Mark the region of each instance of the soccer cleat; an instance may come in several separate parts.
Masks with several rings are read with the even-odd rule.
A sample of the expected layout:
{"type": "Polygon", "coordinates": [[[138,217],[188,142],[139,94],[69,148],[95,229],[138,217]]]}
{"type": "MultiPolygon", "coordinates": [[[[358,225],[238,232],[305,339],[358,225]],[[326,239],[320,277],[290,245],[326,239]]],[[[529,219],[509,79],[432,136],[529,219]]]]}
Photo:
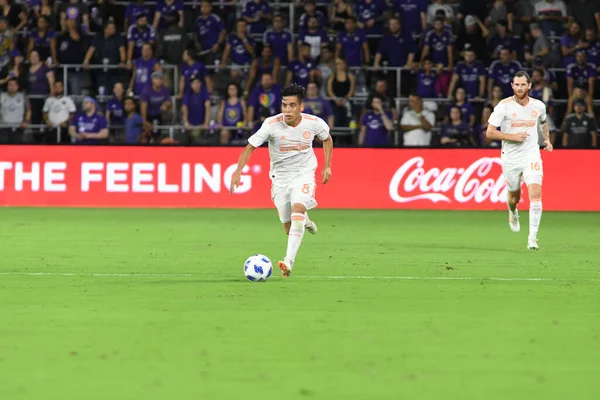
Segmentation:
{"type": "Polygon", "coordinates": [[[528,240],[528,247],[527,245],[528,250],[537,250],[539,249],[537,241],[537,238],[533,237],[529,237],[528,240]]]}
{"type": "Polygon", "coordinates": [[[282,274],[282,277],[286,278],[290,276],[292,269],[292,265],[294,264],[288,261],[290,260],[284,259],[284,261],[278,261],[277,265],[280,270],[282,274]]]}
{"type": "Polygon", "coordinates": [[[519,232],[520,230],[520,225],[518,211],[516,210],[513,212],[509,210],[509,225],[512,232],[519,232]]]}
{"type": "Polygon", "coordinates": [[[317,234],[318,231],[317,226],[315,222],[311,220],[307,220],[305,227],[308,232],[314,235],[317,234]]]}

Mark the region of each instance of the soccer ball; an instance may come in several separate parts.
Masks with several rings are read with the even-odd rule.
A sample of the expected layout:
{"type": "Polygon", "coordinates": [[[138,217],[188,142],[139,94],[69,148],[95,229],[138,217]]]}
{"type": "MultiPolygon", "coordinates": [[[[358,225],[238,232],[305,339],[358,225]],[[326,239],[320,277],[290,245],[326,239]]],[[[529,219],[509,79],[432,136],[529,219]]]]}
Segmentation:
{"type": "Polygon", "coordinates": [[[260,254],[256,254],[249,257],[244,264],[244,273],[247,279],[254,282],[265,281],[272,275],[273,267],[270,259],[264,255],[260,254]]]}

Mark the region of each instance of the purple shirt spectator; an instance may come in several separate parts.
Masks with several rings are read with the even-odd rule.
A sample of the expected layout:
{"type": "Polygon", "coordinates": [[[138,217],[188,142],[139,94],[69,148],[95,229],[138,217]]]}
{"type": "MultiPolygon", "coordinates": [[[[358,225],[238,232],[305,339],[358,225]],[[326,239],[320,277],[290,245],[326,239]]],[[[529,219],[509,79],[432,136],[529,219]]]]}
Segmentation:
{"type": "Polygon", "coordinates": [[[596,67],[600,66],[600,41],[596,40],[597,41],[592,42],[586,51],[588,63],[595,65],[596,67]]]}
{"type": "Polygon", "coordinates": [[[470,103],[466,102],[465,103],[461,105],[455,104],[450,105],[447,109],[448,110],[447,114],[448,116],[450,111],[453,107],[457,107],[461,110],[463,118],[463,122],[469,124],[471,116],[475,115],[475,112],[473,107],[470,103]]]}
{"type": "Polygon", "coordinates": [[[452,36],[446,31],[444,31],[440,34],[434,31],[430,31],[427,35],[425,39],[425,45],[429,46],[430,50],[430,54],[434,64],[441,64],[447,67],[449,62],[448,55],[448,46],[452,44],[452,36]]]}
{"type": "Polygon", "coordinates": [[[28,94],[33,95],[46,95],[50,93],[50,89],[47,74],[51,70],[44,64],[42,64],[35,73],[29,72],[28,81],[28,94]]]}
{"type": "Polygon", "coordinates": [[[437,80],[437,74],[434,72],[427,73],[424,71],[422,71],[417,74],[417,94],[422,98],[435,98],[439,96],[435,89],[435,84],[437,80]]]}
{"type": "Polygon", "coordinates": [[[170,100],[171,96],[170,92],[166,87],[162,86],[158,91],[154,90],[151,84],[147,87],[146,87],[140,96],[140,101],[148,103],[147,114],[149,120],[153,117],[159,117],[161,114],[161,107],[164,102],[170,100]]]}
{"type": "Polygon", "coordinates": [[[142,131],[143,119],[138,113],[134,113],[131,117],[127,117],[124,122],[125,128],[126,140],[126,144],[133,144],[137,143],[138,138],[142,131]]]}
{"type": "MultiPolygon", "coordinates": [[[[206,69],[203,63],[199,61],[195,61],[192,65],[187,64],[189,63],[184,63],[181,68],[181,73],[184,78],[185,84],[184,93],[190,90],[190,80],[192,76],[196,76],[200,77],[201,81],[204,82],[206,74],[206,69]]],[[[202,87],[204,88],[204,84],[202,87]]]]}
{"type": "MultiPolygon", "coordinates": [[[[76,127],[77,133],[98,133],[102,130],[107,128],[107,123],[106,118],[102,115],[98,113],[89,116],[85,113],[80,113],[75,116],[71,122],[72,126],[76,127]]],[[[81,144],[93,144],[97,143],[97,139],[82,139],[80,140],[76,140],[76,143],[81,144]]]]}
{"type": "Polygon", "coordinates": [[[446,124],[442,128],[442,137],[446,137],[458,140],[457,142],[446,145],[452,147],[472,147],[472,144],[470,140],[472,133],[470,128],[468,124],[463,122],[458,125],[454,125],[450,123],[446,124]]]}
{"type": "Polygon", "coordinates": [[[141,15],[145,15],[149,20],[151,15],[149,7],[141,5],[134,2],[129,4],[126,8],[125,13],[125,18],[128,20],[129,24],[133,24],[137,19],[141,15]]]}
{"type": "Polygon", "coordinates": [[[140,30],[137,25],[131,25],[128,30],[127,37],[127,41],[135,43],[134,48],[133,59],[137,58],[141,56],[141,51],[143,44],[152,41],[156,41],[156,33],[154,29],[151,25],[147,25],[145,30],[140,30]]]}
{"type": "Polygon", "coordinates": [[[587,91],[589,88],[589,78],[597,78],[597,73],[595,69],[592,65],[588,64],[578,65],[580,64],[571,64],[566,71],[566,78],[572,78],[574,82],[574,87],[583,89],[587,91]]]}
{"type": "Polygon", "coordinates": [[[308,15],[307,13],[303,13],[300,18],[299,21],[299,29],[307,29],[308,27],[308,22],[311,16],[312,17],[316,17],[319,22],[319,26],[322,27],[326,27],[327,25],[327,17],[324,13],[317,9],[313,15],[308,15]]]}
{"type": "Polygon", "coordinates": [[[311,49],[311,59],[316,60],[320,57],[321,49],[322,45],[327,44],[329,40],[328,36],[324,30],[320,29],[314,32],[306,30],[301,30],[298,36],[298,41],[305,43],[310,45],[311,49]]]}
{"type": "Polygon", "coordinates": [[[269,108],[271,115],[274,115],[280,113],[281,101],[281,88],[278,84],[274,84],[270,90],[266,90],[259,84],[252,92],[249,98],[248,106],[254,107],[255,114],[253,117],[255,121],[259,116],[259,112],[260,108],[269,108]]]}
{"type": "MultiPolygon", "coordinates": [[[[572,37],[568,35],[565,35],[561,37],[560,42],[561,47],[574,48],[578,43],[578,39],[572,37]]],[[[571,64],[575,63],[575,52],[571,53],[573,54],[567,56],[563,56],[563,66],[564,68],[568,68],[571,64]]]]}
{"type": "Polygon", "coordinates": [[[520,63],[516,61],[510,61],[506,66],[499,60],[493,62],[490,66],[488,74],[488,78],[494,82],[494,83],[502,88],[503,96],[508,97],[514,94],[511,84],[512,79],[515,73],[523,69],[520,63]]]}
{"type": "Polygon", "coordinates": [[[169,4],[164,0],[162,0],[157,3],[155,11],[161,13],[161,15],[158,26],[159,32],[166,28],[167,24],[166,24],[165,16],[170,16],[174,17],[178,16],[179,11],[183,11],[183,3],[179,0],[174,0],[169,4]]]}
{"type": "Polygon", "coordinates": [[[197,93],[190,91],[185,94],[183,98],[182,105],[188,106],[188,121],[192,126],[196,126],[204,124],[205,120],[206,114],[205,102],[210,100],[210,96],[205,86],[202,84],[200,91],[197,93]]]}
{"type": "Polygon", "coordinates": [[[215,14],[211,14],[205,17],[201,15],[196,19],[195,26],[195,32],[198,40],[203,50],[209,50],[217,43],[221,32],[225,29],[225,27],[220,17],[215,14]]]}
{"type": "Polygon", "coordinates": [[[157,59],[151,58],[146,61],[140,58],[135,61],[135,68],[134,93],[139,95],[143,92],[145,88],[151,86],[151,75],[154,70],[155,65],[157,64],[157,59]]]}
{"type": "Polygon", "coordinates": [[[223,125],[225,126],[232,127],[237,126],[238,122],[243,122],[244,118],[244,114],[242,106],[242,102],[240,101],[233,105],[226,100],[223,113],[223,125]]]}
{"type": "Polygon", "coordinates": [[[36,49],[40,55],[40,59],[45,61],[51,54],[50,44],[51,40],[56,38],[56,34],[54,30],[48,29],[43,37],[37,29],[36,29],[29,34],[29,38],[33,38],[34,45],[34,49],[36,49]]]}
{"type": "Polygon", "coordinates": [[[411,35],[422,32],[421,13],[427,14],[428,0],[395,0],[394,5],[394,11],[399,14],[401,20],[404,34],[411,35]]]}
{"type": "Polygon", "coordinates": [[[366,37],[363,31],[358,30],[353,33],[343,32],[339,33],[338,38],[338,42],[342,47],[343,56],[347,63],[351,67],[363,66],[362,51],[363,53],[362,46],[366,41],[366,37]]]}
{"type": "Polygon", "coordinates": [[[377,53],[380,53],[384,58],[388,60],[389,66],[394,67],[402,67],[406,65],[408,55],[416,53],[417,48],[412,38],[403,34],[399,34],[395,35],[385,35],[379,42],[377,53]]]}
{"type": "Polygon", "coordinates": [[[119,126],[124,125],[125,121],[125,117],[124,106],[123,101],[115,98],[111,98],[106,106],[106,111],[108,111],[110,116],[110,122],[111,126],[119,126]]]}
{"type": "MultiPolygon", "coordinates": [[[[375,0],[371,0],[368,4],[365,0],[360,0],[356,6],[356,13],[358,17],[358,21],[365,23],[370,20],[380,18],[385,10],[388,8],[384,1],[382,7],[382,3],[375,0]]],[[[367,35],[374,34],[383,34],[383,30],[384,26],[383,21],[376,21],[371,28],[365,26],[364,30],[367,35]]]]}
{"type": "Polygon", "coordinates": [[[456,66],[453,72],[459,76],[459,80],[466,92],[468,98],[473,98],[479,96],[480,77],[486,76],[486,68],[480,61],[476,61],[469,65],[465,62],[461,61],[456,66]]]}
{"type": "Polygon", "coordinates": [[[499,53],[502,48],[506,48],[510,50],[512,54],[514,50],[517,54],[521,54],[521,45],[519,41],[508,34],[503,38],[499,37],[501,36],[496,35],[491,38],[488,44],[489,53],[499,53]]]}
{"type": "MultiPolygon", "coordinates": [[[[232,33],[228,35],[227,39],[227,43],[231,45],[231,53],[230,57],[232,62],[237,65],[250,65],[255,55],[249,53],[244,45],[242,41],[237,35],[232,33]]],[[[246,37],[251,46],[255,46],[255,41],[250,37],[246,37]]]]}
{"type": "Polygon", "coordinates": [[[330,103],[326,100],[321,97],[315,98],[304,98],[305,110],[307,106],[311,109],[311,114],[315,115],[321,118],[327,122],[328,117],[332,116],[333,112],[330,103]]]}
{"type": "MultiPolygon", "coordinates": [[[[242,13],[242,16],[246,17],[253,18],[257,17],[259,12],[263,12],[263,15],[273,13],[268,3],[262,0],[257,3],[255,0],[249,0],[246,4],[242,13]]],[[[266,31],[267,27],[266,22],[264,18],[260,18],[259,20],[255,22],[249,23],[249,34],[262,34],[266,31]]]]}
{"type": "MultiPolygon", "coordinates": [[[[382,115],[378,114],[373,111],[368,111],[363,116],[360,124],[366,127],[366,134],[364,144],[366,146],[386,146],[389,144],[388,137],[388,131],[383,124],[382,115]]],[[[393,117],[391,113],[386,111],[385,114],[391,120],[393,117]]]]}
{"type": "Polygon", "coordinates": [[[292,82],[302,86],[306,87],[310,81],[310,75],[311,71],[315,69],[316,65],[313,61],[303,62],[299,60],[295,60],[290,63],[289,69],[293,74],[292,82]]]}
{"type": "Polygon", "coordinates": [[[282,65],[287,65],[289,61],[288,58],[287,45],[293,41],[291,33],[289,31],[285,31],[278,32],[271,30],[267,30],[264,35],[263,42],[271,47],[274,57],[279,57],[280,61],[282,65]]]}

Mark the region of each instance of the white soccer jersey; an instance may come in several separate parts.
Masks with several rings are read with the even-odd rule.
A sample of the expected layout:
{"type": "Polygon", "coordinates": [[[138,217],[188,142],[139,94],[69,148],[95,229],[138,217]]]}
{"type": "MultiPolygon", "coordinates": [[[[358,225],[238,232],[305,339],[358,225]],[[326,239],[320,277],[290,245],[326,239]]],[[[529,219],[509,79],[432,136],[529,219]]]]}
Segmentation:
{"type": "Polygon", "coordinates": [[[270,180],[282,182],[300,175],[314,173],[317,167],[317,160],[312,145],[315,136],[325,141],[329,136],[329,127],[323,119],[315,116],[303,113],[301,122],[295,128],[287,125],[282,114],[267,118],[257,132],[248,139],[249,144],[255,147],[260,147],[267,140],[270,156],[270,180]]]}
{"type": "Polygon", "coordinates": [[[526,132],[530,134],[525,141],[521,143],[508,141],[502,141],[502,158],[507,161],[521,161],[540,156],[538,137],[538,128],[541,122],[546,121],[546,107],[543,102],[530,97],[528,104],[524,107],[518,104],[512,96],[501,101],[495,108],[488,121],[492,126],[499,127],[502,132],[506,134],[514,134],[520,132],[526,132]]]}

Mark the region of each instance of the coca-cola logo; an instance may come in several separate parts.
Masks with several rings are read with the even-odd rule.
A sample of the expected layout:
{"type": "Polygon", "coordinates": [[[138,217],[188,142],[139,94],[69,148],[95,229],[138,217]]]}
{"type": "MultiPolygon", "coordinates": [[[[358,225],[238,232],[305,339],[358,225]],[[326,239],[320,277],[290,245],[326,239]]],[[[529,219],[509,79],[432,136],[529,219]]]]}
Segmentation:
{"type": "Polygon", "coordinates": [[[450,203],[454,201],[461,203],[472,201],[479,203],[487,201],[493,203],[504,202],[506,197],[506,185],[501,172],[501,159],[497,157],[484,157],[477,160],[467,167],[450,167],[442,169],[435,167],[426,170],[424,157],[412,157],[397,169],[390,182],[389,189],[390,198],[397,203],[406,203],[421,200],[428,200],[435,203],[440,202],[450,203]]]}

